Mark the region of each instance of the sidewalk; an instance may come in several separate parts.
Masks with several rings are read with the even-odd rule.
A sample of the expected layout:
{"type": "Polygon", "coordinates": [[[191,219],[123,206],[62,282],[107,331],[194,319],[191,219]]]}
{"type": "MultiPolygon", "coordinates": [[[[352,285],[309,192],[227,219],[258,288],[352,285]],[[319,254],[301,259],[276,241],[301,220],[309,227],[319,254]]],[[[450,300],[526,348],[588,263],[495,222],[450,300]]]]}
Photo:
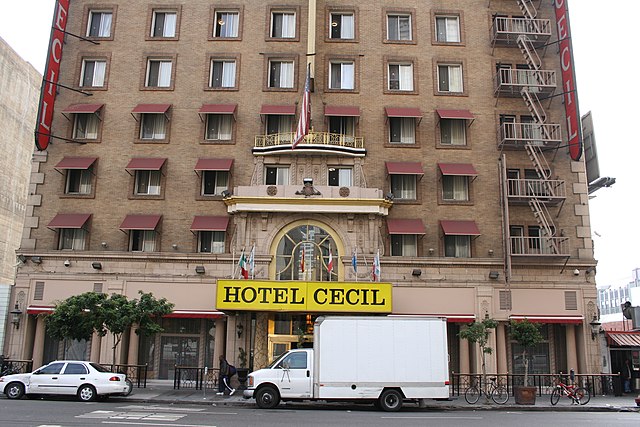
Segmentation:
{"type": "MultiPolygon", "coordinates": [[[[426,400],[424,405],[420,406],[420,410],[492,410],[525,411],[589,411],[593,412],[610,411],[627,411],[640,412],[640,407],[636,406],[634,399],[636,394],[627,394],[619,397],[609,396],[593,396],[587,405],[572,405],[569,399],[562,398],[556,406],[551,405],[549,396],[538,396],[535,405],[516,405],[512,397],[505,405],[498,405],[492,402],[485,405],[482,400],[474,405],[468,405],[463,396],[438,401],[430,399],[426,400]]],[[[147,382],[147,388],[135,388],[129,397],[113,397],[112,401],[163,404],[200,404],[205,405],[257,407],[254,399],[243,399],[241,390],[236,391],[232,396],[227,395],[221,396],[216,395],[216,390],[173,389],[173,381],[151,380],[147,382]]],[[[310,402],[280,404],[280,407],[303,407],[312,406],[310,402]]],[[[350,405],[347,403],[333,403],[319,402],[320,405],[350,405]]],[[[419,408],[417,406],[407,404],[407,407],[419,408]]]]}

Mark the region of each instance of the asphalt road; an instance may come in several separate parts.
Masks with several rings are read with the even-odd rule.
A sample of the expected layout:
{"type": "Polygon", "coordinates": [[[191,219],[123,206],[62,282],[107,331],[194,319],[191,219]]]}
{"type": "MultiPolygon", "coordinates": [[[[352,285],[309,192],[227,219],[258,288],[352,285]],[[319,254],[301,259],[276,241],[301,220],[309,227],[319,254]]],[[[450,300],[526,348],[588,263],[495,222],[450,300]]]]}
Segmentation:
{"type": "Polygon", "coordinates": [[[547,425],[640,426],[640,413],[630,412],[542,412],[490,411],[427,411],[414,408],[405,408],[397,413],[379,412],[368,406],[336,407],[313,405],[308,407],[262,410],[252,407],[217,406],[209,405],[177,405],[135,404],[124,402],[107,402],[84,403],[59,399],[10,401],[0,396],[0,427],[21,426],[46,427],[105,426],[223,427],[258,426],[262,427],[301,426],[307,427],[344,426],[352,427],[463,426],[499,426],[538,427],[547,425]]]}

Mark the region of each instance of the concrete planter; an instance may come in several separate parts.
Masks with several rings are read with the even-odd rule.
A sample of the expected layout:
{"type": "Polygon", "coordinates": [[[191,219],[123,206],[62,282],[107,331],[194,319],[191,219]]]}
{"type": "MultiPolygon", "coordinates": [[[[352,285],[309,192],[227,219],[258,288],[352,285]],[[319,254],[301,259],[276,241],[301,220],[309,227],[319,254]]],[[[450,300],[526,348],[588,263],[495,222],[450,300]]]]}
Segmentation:
{"type": "Polygon", "coordinates": [[[536,387],[531,387],[519,386],[514,388],[515,403],[522,405],[535,405],[536,401],[537,389],[536,387]]]}

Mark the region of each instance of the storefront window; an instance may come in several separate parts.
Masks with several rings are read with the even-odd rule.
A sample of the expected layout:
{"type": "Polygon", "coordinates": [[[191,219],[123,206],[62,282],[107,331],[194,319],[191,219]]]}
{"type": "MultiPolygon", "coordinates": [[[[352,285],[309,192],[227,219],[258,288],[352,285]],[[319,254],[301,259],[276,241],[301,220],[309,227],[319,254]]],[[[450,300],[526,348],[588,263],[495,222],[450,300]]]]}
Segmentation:
{"type": "Polygon", "coordinates": [[[335,242],[328,232],[318,226],[310,225],[302,225],[288,231],[278,243],[276,257],[276,280],[334,281],[338,279],[338,265],[337,260],[339,256],[335,242]]]}
{"type": "MultiPolygon", "coordinates": [[[[529,363],[528,374],[551,374],[550,355],[549,332],[548,325],[543,325],[540,330],[541,334],[543,335],[544,341],[532,348],[527,348],[527,356],[529,363]]],[[[512,361],[512,372],[517,375],[524,375],[523,350],[524,350],[522,346],[512,341],[511,347],[512,361]]]]}

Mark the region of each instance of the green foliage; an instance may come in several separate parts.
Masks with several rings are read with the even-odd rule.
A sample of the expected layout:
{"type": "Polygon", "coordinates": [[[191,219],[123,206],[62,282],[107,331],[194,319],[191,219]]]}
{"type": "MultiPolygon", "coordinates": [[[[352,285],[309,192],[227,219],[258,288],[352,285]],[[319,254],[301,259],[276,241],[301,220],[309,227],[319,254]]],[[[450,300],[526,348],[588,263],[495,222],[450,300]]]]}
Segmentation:
{"type": "Polygon", "coordinates": [[[97,331],[101,336],[105,335],[102,318],[99,314],[102,305],[107,298],[105,294],[90,292],[72,296],[56,305],[54,312],[46,317],[47,332],[54,338],[60,340],[66,339],[79,340],[89,340],[92,336],[93,332],[97,331]]]}
{"type": "Polygon", "coordinates": [[[465,339],[472,343],[478,343],[481,348],[483,353],[490,354],[492,353],[493,349],[487,346],[491,330],[497,328],[498,322],[493,319],[485,319],[480,322],[476,321],[465,329],[461,330],[459,334],[460,338],[465,339]]]}
{"type": "Polygon", "coordinates": [[[523,347],[522,359],[524,366],[524,385],[528,387],[528,375],[529,361],[527,357],[527,353],[528,349],[542,342],[544,338],[540,331],[540,327],[538,324],[532,323],[525,318],[521,321],[511,321],[509,327],[510,338],[523,347]]]}

